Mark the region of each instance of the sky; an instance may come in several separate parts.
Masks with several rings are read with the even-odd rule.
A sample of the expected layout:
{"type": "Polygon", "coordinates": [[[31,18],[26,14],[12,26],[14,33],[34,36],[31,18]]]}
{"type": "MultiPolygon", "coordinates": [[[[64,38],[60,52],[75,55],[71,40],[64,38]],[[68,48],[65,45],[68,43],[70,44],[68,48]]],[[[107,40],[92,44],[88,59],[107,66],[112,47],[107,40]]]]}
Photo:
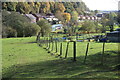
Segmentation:
{"type": "MultiPolygon", "coordinates": [[[[85,1],[85,3],[90,10],[118,10],[118,3],[120,0],[82,0],[84,3],[85,1]]],[[[120,5],[119,6],[120,8],[120,5]]]]}

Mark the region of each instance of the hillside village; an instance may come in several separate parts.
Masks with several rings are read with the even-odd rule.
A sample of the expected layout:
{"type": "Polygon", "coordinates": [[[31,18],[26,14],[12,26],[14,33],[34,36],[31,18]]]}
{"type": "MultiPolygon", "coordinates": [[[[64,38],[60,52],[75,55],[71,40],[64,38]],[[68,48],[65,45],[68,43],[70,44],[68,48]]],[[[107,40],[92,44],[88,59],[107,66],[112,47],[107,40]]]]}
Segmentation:
{"type": "MultiPolygon", "coordinates": [[[[26,16],[30,21],[30,23],[35,23],[41,20],[42,19],[44,19],[48,21],[51,25],[60,24],[62,24],[60,20],[56,17],[54,17],[56,16],[51,13],[49,13],[45,15],[44,16],[39,13],[31,14],[20,14],[18,11],[18,14],[26,16]]],[[[85,15],[79,15],[78,18],[77,22],[83,22],[87,20],[94,21],[100,21],[105,14],[109,14],[107,13],[97,13],[96,15],[92,16],[87,16],[89,15],[83,16],[85,15]]],[[[9,15],[11,12],[8,11],[9,15]]],[[[56,25],[56,26],[57,26],[58,25],[56,25]]],[[[59,29],[59,28],[58,27],[58,29],[59,29]]],[[[61,29],[61,28],[60,27],[60,29],[61,29]]]]}
{"type": "MultiPolygon", "coordinates": [[[[55,32],[59,31],[65,33],[66,33],[65,31],[70,34],[73,33],[88,32],[103,32],[103,33],[109,30],[112,31],[114,30],[113,26],[117,24],[117,12],[108,11],[104,12],[106,11],[93,10],[89,10],[89,8],[82,2],[76,3],[78,2],[70,3],[71,2],[64,3],[66,2],[61,3],[43,2],[45,3],[39,2],[32,2],[22,3],[24,2],[15,3],[3,2],[2,5],[2,10],[3,12],[7,11],[9,13],[4,14],[2,15],[6,17],[6,14],[9,14],[14,15],[13,11],[14,12],[17,12],[15,13],[17,16],[22,15],[21,17],[24,17],[30,20],[25,22],[27,22],[27,25],[29,21],[32,25],[32,23],[36,23],[36,27],[38,25],[38,21],[39,22],[42,20],[46,20],[52,27],[51,26],[52,32],[56,31],[55,32]],[[20,6],[22,5],[23,7],[20,6]],[[108,26],[110,27],[107,27],[108,26]]],[[[7,20],[4,20],[4,26],[9,26],[6,23],[7,20]]],[[[10,25],[10,26],[12,29],[17,28],[15,27],[13,28],[11,24],[10,25]]],[[[22,25],[21,22],[20,24],[22,25]]],[[[18,22],[17,24],[19,24],[18,22]]],[[[6,27],[5,29],[7,29],[6,27]]]]}
{"type": "MultiPolygon", "coordinates": [[[[46,16],[42,16],[41,14],[37,13],[35,14],[25,14],[25,16],[29,18],[31,21],[31,23],[36,23],[36,22],[41,20],[42,19],[46,19],[49,23],[54,24],[59,24],[61,21],[57,18],[51,13],[50,14],[46,14],[46,16]],[[56,23],[53,23],[54,22],[56,23]]],[[[78,22],[84,21],[87,20],[91,20],[95,21],[100,20],[103,16],[103,14],[99,13],[101,14],[97,14],[94,16],[89,16],[79,15],[78,18],[78,22]]]]}

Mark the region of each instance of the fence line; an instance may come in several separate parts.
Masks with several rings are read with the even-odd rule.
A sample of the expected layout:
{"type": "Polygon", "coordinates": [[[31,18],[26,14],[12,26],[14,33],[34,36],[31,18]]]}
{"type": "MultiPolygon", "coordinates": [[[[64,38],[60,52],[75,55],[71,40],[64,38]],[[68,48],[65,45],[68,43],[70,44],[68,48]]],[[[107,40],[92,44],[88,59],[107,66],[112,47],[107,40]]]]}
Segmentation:
{"type": "MultiPolygon", "coordinates": [[[[58,41],[57,39],[54,39],[54,36],[50,36],[49,34],[49,37],[45,36],[43,37],[43,41],[42,42],[40,41],[38,42],[39,46],[44,47],[46,47],[46,49],[48,52],[49,53],[53,52],[54,50],[56,54],[57,52],[59,56],[64,56],[63,54],[63,50],[65,50],[65,56],[64,58],[66,59],[68,55],[69,45],[71,43],[73,43],[73,61],[77,61],[76,57],[77,51],[77,46],[75,45],[77,45],[76,41],[71,41],[73,42],[70,41],[66,42],[66,48],[63,48],[63,44],[62,41],[58,41]],[[59,52],[58,50],[59,47],[59,52]]],[[[105,56],[104,58],[105,48],[105,42],[103,42],[102,48],[101,61],[102,66],[104,64],[104,60],[105,56]]],[[[88,41],[87,45],[84,59],[83,63],[85,64],[86,63],[87,55],[88,57],[89,47],[90,43],[88,41]]]]}

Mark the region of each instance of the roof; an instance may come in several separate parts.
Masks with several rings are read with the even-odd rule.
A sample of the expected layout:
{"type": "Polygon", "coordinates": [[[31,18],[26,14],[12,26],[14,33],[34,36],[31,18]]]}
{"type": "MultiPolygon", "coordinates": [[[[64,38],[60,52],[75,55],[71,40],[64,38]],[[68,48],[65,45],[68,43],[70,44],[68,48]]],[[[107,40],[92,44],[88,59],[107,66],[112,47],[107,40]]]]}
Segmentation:
{"type": "Polygon", "coordinates": [[[36,17],[35,17],[31,14],[24,14],[31,19],[36,19],[36,17]]]}
{"type": "Polygon", "coordinates": [[[34,14],[36,17],[42,18],[42,15],[38,13],[34,14]]]}
{"type": "Polygon", "coordinates": [[[120,33],[120,31],[114,31],[112,32],[107,33],[109,34],[116,33],[120,33]]]}
{"type": "Polygon", "coordinates": [[[52,27],[64,26],[61,24],[54,24],[56,25],[52,25],[52,27]]]}

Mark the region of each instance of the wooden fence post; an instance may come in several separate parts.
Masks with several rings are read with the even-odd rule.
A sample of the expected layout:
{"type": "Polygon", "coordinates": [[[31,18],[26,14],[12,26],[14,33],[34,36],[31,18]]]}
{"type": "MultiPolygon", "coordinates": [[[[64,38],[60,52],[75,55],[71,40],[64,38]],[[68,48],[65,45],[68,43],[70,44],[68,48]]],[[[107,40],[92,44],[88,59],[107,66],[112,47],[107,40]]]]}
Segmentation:
{"type": "Polygon", "coordinates": [[[73,61],[76,61],[76,41],[74,41],[73,44],[74,45],[73,48],[73,61]]]}
{"type": "Polygon", "coordinates": [[[52,50],[50,51],[53,51],[54,47],[54,41],[52,41],[52,50]]]}
{"type": "Polygon", "coordinates": [[[67,58],[68,51],[69,43],[68,41],[67,44],[66,51],[65,58],[67,58]]]}
{"type": "Polygon", "coordinates": [[[57,41],[55,41],[56,45],[56,54],[57,52],[57,41]]]}
{"type": "Polygon", "coordinates": [[[84,60],[84,63],[86,63],[86,60],[88,52],[89,47],[89,43],[87,43],[86,52],[84,60]]]}
{"type": "Polygon", "coordinates": [[[45,35],[43,38],[43,48],[45,45],[45,35]]]}
{"type": "Polygon", "coordinates": [[[105,42],[103,42],[102,54],[101,64],[104,65],[104,52],[105,46],[105,42]]]}
{"type": "Polygon", "coordinates": [[[50,41],[51,43],[51,37],[49,37],[49,42],[48,53],[50,53],[49,48],[50,50],[51,45],[50,41]]]}
{"type": "Polygon", "coordinates": [[[47,48],[45,49],[48,49],[49,45],[49,40],[47,36],[47,48]]]}
{"type": "Polygon", "coordinates": [[[46,49],[47,47],[47,36],[46,38],[46,49]]]}
{"type": "Polygon", "coordinates": [[[62,43],[61,41],[60,50],[60,57],[62,54],[62,43]]]}

